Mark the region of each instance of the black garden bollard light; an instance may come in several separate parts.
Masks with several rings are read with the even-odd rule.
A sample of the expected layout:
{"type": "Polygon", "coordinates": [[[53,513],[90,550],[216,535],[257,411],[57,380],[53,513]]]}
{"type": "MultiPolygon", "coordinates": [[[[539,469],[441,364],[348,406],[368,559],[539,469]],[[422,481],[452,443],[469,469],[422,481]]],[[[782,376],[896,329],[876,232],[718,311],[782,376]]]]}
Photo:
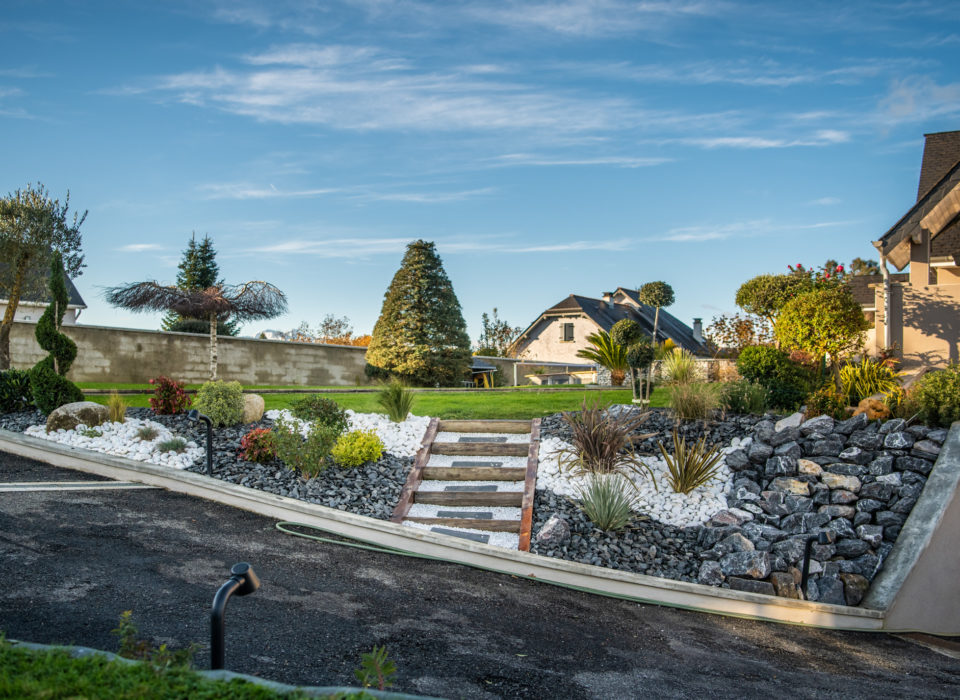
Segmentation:
{"type": "Polygon", "coordinates": [[[212,433],[212,422],[210,418],[195,409],[191,409],[187,415],[188,419],[194,422],[203,421],[206,425],[206,454],[207,476],[213,476],[213,468],[212,464],[213,460],[212,433]]]}
{"type": "Polygon", "coordinates": [[[226,605],[232,595],[244,596],[254,592],[260,588],[260,581],[249,563],[236,563],[231,570],[232,577],[220,587],[215,595],[211,611],[211,670],[224,669],[224,616],[226,605]]]}
{"type": "Polygon", "coordinates": [[[832,533],[822,529],[818,534],[806,538],[801,575],[801,590],[806,600],[808,578],[809,576],[809,567],[813,542],[823,545],[830,544],[832,537],[832,533]]]}

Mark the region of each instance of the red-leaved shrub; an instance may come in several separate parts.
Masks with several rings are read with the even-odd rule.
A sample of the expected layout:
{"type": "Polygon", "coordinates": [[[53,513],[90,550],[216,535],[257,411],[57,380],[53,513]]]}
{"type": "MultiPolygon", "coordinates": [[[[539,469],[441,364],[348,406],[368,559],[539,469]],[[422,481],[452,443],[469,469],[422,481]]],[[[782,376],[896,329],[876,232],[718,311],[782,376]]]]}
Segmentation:
{"type": "Polygon", "coordinates": [[[154,394],[149,401],[151,409],[155,414],[166,415],[181,413],[191,405],[191,397],[185,392],[183,384],[170,379],[162,375],[148,381],[155,386],[154,394]]]}
{"type": "Polygon", "coordinates": [[[260,463],[265,463],[270,461],[277,456],[275,436],[269,428],[254,428],[241,439],[241,450],[240,454],[242,458],[248,461],[260,463]]]}

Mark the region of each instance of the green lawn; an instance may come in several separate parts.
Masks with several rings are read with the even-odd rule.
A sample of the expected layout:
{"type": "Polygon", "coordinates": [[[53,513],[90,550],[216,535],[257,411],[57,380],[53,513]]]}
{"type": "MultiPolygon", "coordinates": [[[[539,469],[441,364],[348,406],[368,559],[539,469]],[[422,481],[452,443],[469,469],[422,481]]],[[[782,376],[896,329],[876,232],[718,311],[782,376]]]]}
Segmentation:
{"type": "MultiPolygon", "coordinates": [[[[417,392],[412,413],[450,419],[527,419],[549,415],[566,410],[578,410],[584,401],[591,406],[595,401],[604,406],[617,403],[629,403],[631,399],[630,391],[626,389],[545,391],[534,388],[519,388],[505,392],[417,392]]],[[[381,412],[376,403],[376,393],[333,393],[322,395],[335,401],[343,407],[360,412],[381,412]]],[[[304,394],[264,394],[266,409],[285,408],[304,394]]],[[[123,396],[129,407],[149,407],[148,394],[123,396]]],[[[652,405],[659,408],[666,405],[666,392],[662,389],[654,389],[652,405]]],[[[123,385],[102,384],[95,386],[83,384],[81,388],[129,388],[123,385]]],[[[106,404],[108,395],[94,395],[90,400],[106,404]]]]}

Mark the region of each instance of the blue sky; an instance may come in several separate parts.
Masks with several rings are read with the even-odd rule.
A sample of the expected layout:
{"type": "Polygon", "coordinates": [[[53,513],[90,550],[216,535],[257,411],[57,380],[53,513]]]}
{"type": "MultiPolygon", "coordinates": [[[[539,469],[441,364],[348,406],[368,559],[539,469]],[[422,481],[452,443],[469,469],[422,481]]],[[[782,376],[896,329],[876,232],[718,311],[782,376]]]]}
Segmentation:
{"type": "Polygon", "coordinates": [[[736,286],[758,273],[784,271],[787,264],[874,256],[872,245],[914,201],[924,133],[960,128],[960,2],[629,2],[618,0],[427,2],[418,0],[121,2],[5,0],[0,26],[0,127],[4,136],[0,188],[3,194],[37,180],[90,214],[83,228],[87,268],[76,283],[89,305],[80,322],[156,329],[160,318],[111,309],[101,298],[104,286],[147,279],[171,282],[191,231],[212,236],[226,281],[268,280],[287,292],[290,314],[244,327],[244,334],[317,322],[327,313],[349,316],[357,332],[370,332],[407,242],[419,238],[436,241],[474,339],[483,313],[497,306],[502,317],[521,327],[571,292],[589,296],[662,278],[674,287],[678,301],[668,310],[685,321],[733,311],[736,286]]]}

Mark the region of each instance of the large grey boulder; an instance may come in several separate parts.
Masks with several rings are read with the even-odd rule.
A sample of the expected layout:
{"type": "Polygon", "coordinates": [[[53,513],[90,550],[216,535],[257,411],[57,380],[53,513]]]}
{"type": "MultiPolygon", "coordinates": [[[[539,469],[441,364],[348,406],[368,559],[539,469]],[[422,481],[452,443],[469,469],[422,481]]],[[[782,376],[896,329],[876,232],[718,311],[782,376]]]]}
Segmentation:
{"type": "Polygon", "coordinates": [[[539,545],[549,547],[553,547],[560,546],[570,539],[570,527],[566,520],[554,512],[540,530],[536,536],[536,540],[539,545]]]}
{"type": "Polygon", "coordinates": [[[109,411],[107,407],[91,401],[83,401],[63,405],[51,412],[47,419],[46,428],[47,432],[52,432],[58,430],[71,430],[81,423],[89,427],[98,426],[107,421],[109,417],[109,411]]]}
{"type": "Polygon", "coordinates": [[[760,551],[743,551],[734,552],[723,557],[720,561],[722,571],[725,576],[738,576],[756,579],[765,579],[771,572],[771,560],[768,552],[760,551]]]}

